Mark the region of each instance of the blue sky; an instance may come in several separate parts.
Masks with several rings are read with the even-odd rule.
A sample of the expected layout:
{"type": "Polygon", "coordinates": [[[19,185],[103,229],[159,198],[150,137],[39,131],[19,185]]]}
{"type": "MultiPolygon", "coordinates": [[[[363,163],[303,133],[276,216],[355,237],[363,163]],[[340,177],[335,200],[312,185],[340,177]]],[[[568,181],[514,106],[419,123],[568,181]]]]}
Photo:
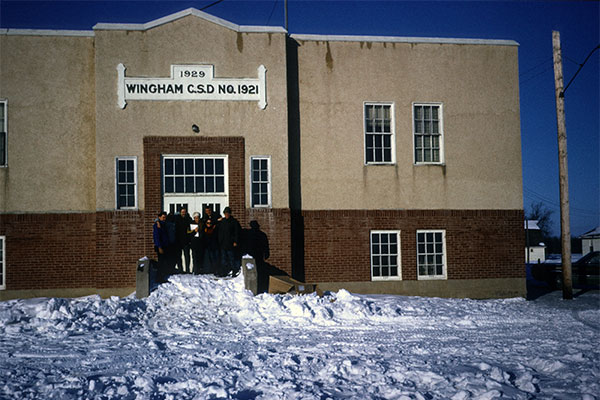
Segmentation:
{"type": "MultiPolygon", "coordinates": [[[[552,30],[558,30],[561,35],[565,84],[571,79],[587,56],[600,42],[600,2],[589,1],[311,1],[288,0],[289,33],[335,34],[510,39],[519,42],[521,120],[524,209],[528,210],[532,202],[541,202],[553,212],[554,234],[560,234],[557,137],[552,56],[552,30]]],[[[573,235],[578,235],[600,225],[600,74],[599,69],[600,51],[596,51],[566,92],[565,101],[568,145],[571,230],[573,235]]],[[[216,1],[20,1],[0,0],[0,28],[90,30],[97,22],[130,23],[144,23],[190,7],[200,9],[216,1]]],[[[204,11],[241,25],[284,25],[284,0],[241,1],[225,0],[204,11]]]]}

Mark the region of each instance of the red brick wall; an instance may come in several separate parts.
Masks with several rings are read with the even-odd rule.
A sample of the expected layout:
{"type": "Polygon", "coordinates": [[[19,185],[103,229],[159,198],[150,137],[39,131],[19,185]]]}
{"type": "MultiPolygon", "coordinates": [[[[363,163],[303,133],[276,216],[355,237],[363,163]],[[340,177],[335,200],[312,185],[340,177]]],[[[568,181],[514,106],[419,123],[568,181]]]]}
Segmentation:
{"type": "Polygon", "coordinates": [[[95,259],[88,261],[95,266],[94,273],[94,285],[98,288],[130,287],[135,285],[136,281],[135,268],[138,259],[148,254],[145,249],[145,241],[147,236],[152,237],[151,227],[144,226],[144,211],[108,211],[96,213],[96,239],[95,243],[96,255],[95,259]]]}
{"type": "Polygon", "coordinates": [[[442,229],[446,231],[446,258],[448,279],[525,278],[525,269],[523,259],[523,210],[365,210],[329,210],[325,211],[303,211],[305,231],[304,236],[305,281],[327,282],[370,281],[370,230],[400,230],[402,273],[403,280],[416,280],[416,231],[422,229],[442,229]]]}
{"type": "Polygon", "coordinates": [[[66,288],[107,288],[135,286],[135,270],[136,260],[145,254],[143,249],[145,230],[143,223],[143,212],[117,211],[111,212],[55,214],[0,214],[0,234],[6,236],[6,290],[66,288]]]}

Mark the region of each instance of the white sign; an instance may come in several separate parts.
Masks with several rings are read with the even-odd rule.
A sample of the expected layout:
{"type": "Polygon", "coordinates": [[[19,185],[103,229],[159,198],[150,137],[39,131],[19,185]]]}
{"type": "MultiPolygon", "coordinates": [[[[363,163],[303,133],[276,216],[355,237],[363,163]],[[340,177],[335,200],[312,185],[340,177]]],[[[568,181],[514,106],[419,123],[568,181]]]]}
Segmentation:
{"type": "Polygon", "coordinates": [[[263,110],[266,106],[266,69],[262,64],[257,68],[258,79],[248,78],[214,78],[214,65],[171,65],[171,78],[125,77],[126,67],[120,63],[117,67],[118,75],[118,107],[125,108],[128,100],[182,100],[186,101],[197,100],[246,101],[258,101],[258,106],[263,110]]]}

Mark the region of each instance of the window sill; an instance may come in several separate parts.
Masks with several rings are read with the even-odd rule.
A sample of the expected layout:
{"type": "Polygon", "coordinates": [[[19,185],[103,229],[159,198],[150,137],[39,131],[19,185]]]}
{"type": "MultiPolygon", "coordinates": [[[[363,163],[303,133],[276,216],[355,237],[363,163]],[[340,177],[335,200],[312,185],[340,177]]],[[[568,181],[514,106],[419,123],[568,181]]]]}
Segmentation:
{"type": "Polygon", "coordinates": [[[436,166],[445,167],[446,165],[446,164],[442,162],[443,163],[414,163],[413,165],[418,167],[419,166],[436,166]]]}
{"type": "Polygon", "coordinates": [[[372,277],[371,280],[373,282],[381,282],[398,281],[402,281],[402,278],[400,277],[372,277]]]}
{"type": "Polygon", "coordinates": [[[445,276],[417,276],[417,280],[422,281],[434,281],[447,280],[447,277],[445,276]]]}
{"type": "Polygon", "coordinates": [[[373,162],[369,163],[365,163],[364,166],[394,166],[397,164],[394,162],[380,162],[378,163],[373,162]]]}

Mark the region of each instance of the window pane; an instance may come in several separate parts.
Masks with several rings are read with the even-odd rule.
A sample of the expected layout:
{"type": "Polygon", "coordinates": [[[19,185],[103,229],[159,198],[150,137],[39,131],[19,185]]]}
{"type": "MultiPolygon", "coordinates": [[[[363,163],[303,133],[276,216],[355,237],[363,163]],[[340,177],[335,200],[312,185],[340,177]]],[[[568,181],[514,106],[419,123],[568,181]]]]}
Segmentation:
{"type": "Polygon", "coordinates": [[[392,160],[391,154],[391,150],[389,149],[384,149],[384,161],[387,162],[391,162],[392,160]]]}
{"type": "Polygon", "coordinates": [[[268,171],[264,170],[262,171],[261,172],[261,181],[266,182],[268,181],[268,171]]]}
{"type": "Polygon", "coordinates": [[[174,191],[174,178],[170,177],[165,177],[165,193],[173,193],[174,191]]]}
{"type": "Polygon", "coordinates": [[[194,159],[185,159],[185,174],[188,175],[193,175],[194,173],[194,159]]]}
{"type": "Polygon", "coordinates": [[[118,182],[121,183],[125,183],[126,181],[126,173],[123,171],[119,171],[118,176],[118,182]]]}
{"type": "Polygon", "coordinates": [[[394,266],[390,268],[390,276],[398,276],[398,267],[394,266]]]}
{"type": "Polygon", "coordinates": [[[379,162],[383,161],[383,154],[382,149],[378,148],[377,148],[374,150],[375,154],[375,161],[377,162],[379,162]]]}
{"type": "Polygon", "coordinates": [[[212,159],[205,159],[205,174],[209,175],[210,174],[214,174],[214,160],[212,159]]]}
{"type": "Polygon", "coordinates": [[[183,193],[184,191],[184,178],[182,177],[176,177],[175,180],[175,192],[178,193],[183,193]]]}
{"type": "Polygon", "coordinates": [[[215,190],[214,179],[213,177],[206,177],[205,181],[206,185],[206,192],[209,193],[214,193],[215,190]]]}
{"type": "Polygon", "coordinates": [[[216,180],[216,192],[221,193],[222,193],[225,191],[224,184],[224,178],[222,177],[217,177],[216,180]]]}
{"type": "Polygon", "coordinates": [[[264,194],[261,194],[261,205],[268,205],[268,195],[266,193],[262,193],[264,194]]]}
{"type": "Polygon", "coordinates": [[[127,172],[127,182],[129,183],[133,183],[135,182],[134,177],[134,173],[132,170],[131,172],[127,172]]]}
{"type": "Polygon", "coordinates": [[[252,176],[253,183],[254,182],[256,182],[260,181],[260,171],[258,170],[254,170],[252,176]]]}
{"type": "Polygon", "coordinates": [[[174,171],[174,168],[173,163],[174,163],[173,159],[166,159],[164,160],[164,164],[165,172],[164,170],[165,175],[173,175],[174,171]]]}
{"type": "Polygon", "coordinates": [[[260,194],[256,193],[254,193],[252,197],[252,205],[255,206],[260,204],[260,194]]]}
{"type": "Polygon", "coordinates": [[[436,232],[435,235],[435,241],[438,242],[442,242],[442,233],[440,232],[436,232]]]}
{"type": "Polygon", "coordinates": [[[373,265],[376,266],[380,266],[381,264],[380,256],[373,256],[373,265]]]}
{"type": "Polygon", "coordinates": [[[260,160],[258,159],[253,159],[252,165],[252,169],[255,170],[261,169],[260,168],[260,160]]]}
{"type": "Polygon", "coordinates": [[[381,275],[384,276],[389,276],[389,267],[387,266],[382,266],[381,271],[381,275]]]}
{"type": "Polygon", "coordinates": [[[374,278],[375,276],[377,277],[381,276],[380,267],[373,267],[373,274],[374,278]]]}
{"type": "Polygon", "coordinates": [[[252,192],[255,193],[259,193],[260,191],[260,184],[258,183],[252,183],[252,192]]]}
{"type": "Polygon", "coordinates": [[[183,159],[175,159],[175,174],[182,175],[184,172],[184,166],[183,159]]]}
{"type": "Polygon", "coordinates": [[[224,160],[222,159],[215,159],[215,173],[220,175],[224,174],[224,160]]]}
{"type": "Polygon", "coordinates": [[[127,193],[129,196],[133,196],[134,195],[135,187],[134,185],[127,185],[127,193]]]}
{"type": "Polygon", "coordinates": [[[118,168],[119,172],[120,172],[124,171],[126,167],[126,163],[125,160],[118,160],[118,168]]]}
{"type": "Polygon", "coordinates": [[[432,108],[432,118],[436,120],[438,119],[438,111],[439,107],[437,106],[433,107],[432,108]]]}
{"type": "Polygon", "coordinates": [[[186,176],[185,179],[185,192],[188,193],[193,193],[194,191],[194,177],[192,176],[186,176]]]}

